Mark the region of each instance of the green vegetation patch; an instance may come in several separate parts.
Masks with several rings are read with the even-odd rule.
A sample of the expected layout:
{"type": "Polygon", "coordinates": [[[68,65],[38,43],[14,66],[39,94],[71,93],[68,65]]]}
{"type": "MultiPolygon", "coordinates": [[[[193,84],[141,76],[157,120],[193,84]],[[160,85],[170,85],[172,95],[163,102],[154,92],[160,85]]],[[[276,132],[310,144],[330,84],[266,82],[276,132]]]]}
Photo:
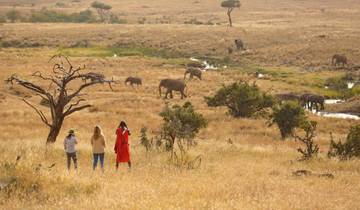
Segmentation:
{"type": "Polygon", "coordinates": [[[57,51],[62,54],[73,57],[106,57],[121,56],[119,57],[128,56],[141,56],[149,57],[172,58],[181,58],[186,57],[185,54],[175,51],[143,47],[95,47],[85,48],[79,47],[81,48],[62,48],[57,51]]]}

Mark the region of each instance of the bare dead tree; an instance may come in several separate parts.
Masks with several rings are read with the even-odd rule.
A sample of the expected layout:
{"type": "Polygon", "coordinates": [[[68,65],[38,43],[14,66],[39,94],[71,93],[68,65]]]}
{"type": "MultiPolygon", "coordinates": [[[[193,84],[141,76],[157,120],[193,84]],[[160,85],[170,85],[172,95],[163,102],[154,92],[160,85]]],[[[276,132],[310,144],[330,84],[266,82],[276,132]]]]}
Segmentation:
{"type": "Polygon", "coordinates": [[[12,85],[17,84],[29,90],[35,95],[40,97],[49,104],[48,108],[50,109],[51,120],[38,108],[23,98],[22,100],[37,113],[44,124],[49,127],[49,132],[46,143],[54,143],[60,131],[65,118],[78,111],[82,110],[91,106],[85,102],[85,99],[81,98],[83,91],[87,88],[97,84],[108,84],[112,90],[111,85],[114,81],[112,80],[107,80],[103,74],[91,72],[83,72],[86,66],[74,68],[69,59],[65,56],[59,55],[55,55],[48,61],[54,63],[51,75],[44,76],[39,70],[35,72],[30,76],[41,80],[47,84],[47,88],[30,81],[25,80],[14,74],[5,81],[12,85]]]}

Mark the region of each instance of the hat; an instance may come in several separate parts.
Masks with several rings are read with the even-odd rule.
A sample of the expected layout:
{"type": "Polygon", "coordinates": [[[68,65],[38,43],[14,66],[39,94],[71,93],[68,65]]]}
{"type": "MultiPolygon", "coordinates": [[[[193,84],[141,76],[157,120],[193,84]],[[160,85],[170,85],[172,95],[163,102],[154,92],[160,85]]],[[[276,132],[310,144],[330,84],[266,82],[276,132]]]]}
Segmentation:
{"type": "Polygon", "coordinates": [[[74,129],[70,129],[68,133],[70,134],[74,134],[75,133],[74,129]]]}

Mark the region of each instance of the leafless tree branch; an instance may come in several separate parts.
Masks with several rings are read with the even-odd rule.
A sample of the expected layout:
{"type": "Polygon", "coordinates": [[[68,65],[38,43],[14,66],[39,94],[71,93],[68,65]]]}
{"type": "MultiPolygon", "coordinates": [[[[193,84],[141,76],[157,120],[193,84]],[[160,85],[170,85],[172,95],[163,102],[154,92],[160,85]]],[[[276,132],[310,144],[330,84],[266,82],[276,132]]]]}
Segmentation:
{"type": "Polygon", "coordinates": [[[40,110],[27,101],[28,100],[23,99],[24,102],[36,111],[36,112],[40,117],[43,122],[48,126],[51,128],[51,125],[48,121],[46,117],[41,110],[40,110]]]}

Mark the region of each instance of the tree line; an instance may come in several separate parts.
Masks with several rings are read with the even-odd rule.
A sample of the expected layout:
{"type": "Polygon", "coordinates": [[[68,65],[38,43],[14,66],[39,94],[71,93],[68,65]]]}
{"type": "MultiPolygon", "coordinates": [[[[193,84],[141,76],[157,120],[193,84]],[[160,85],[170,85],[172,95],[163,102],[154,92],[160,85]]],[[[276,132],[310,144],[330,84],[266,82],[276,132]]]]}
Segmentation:
{"type": "Polygon", "coordinates": [[[90,5],[93,10],[87,9],[79,12],[71,13],[70,14],[44,8],[38,11],[33,11],[28,15],[24,15],[19,10],[13,9],[7,12],[4,16],[0,16],[0,22],[9,22],[13,23],[18,22],[31,22],[35,23],[56,22],[81,23],[126,23],[126,20],[121,19],[116,15],[110,12],[112,8],[110,5],[100,2],[95,1],[90,5]],[[92,11],[95,10],[96,12],[92,11]]]}

